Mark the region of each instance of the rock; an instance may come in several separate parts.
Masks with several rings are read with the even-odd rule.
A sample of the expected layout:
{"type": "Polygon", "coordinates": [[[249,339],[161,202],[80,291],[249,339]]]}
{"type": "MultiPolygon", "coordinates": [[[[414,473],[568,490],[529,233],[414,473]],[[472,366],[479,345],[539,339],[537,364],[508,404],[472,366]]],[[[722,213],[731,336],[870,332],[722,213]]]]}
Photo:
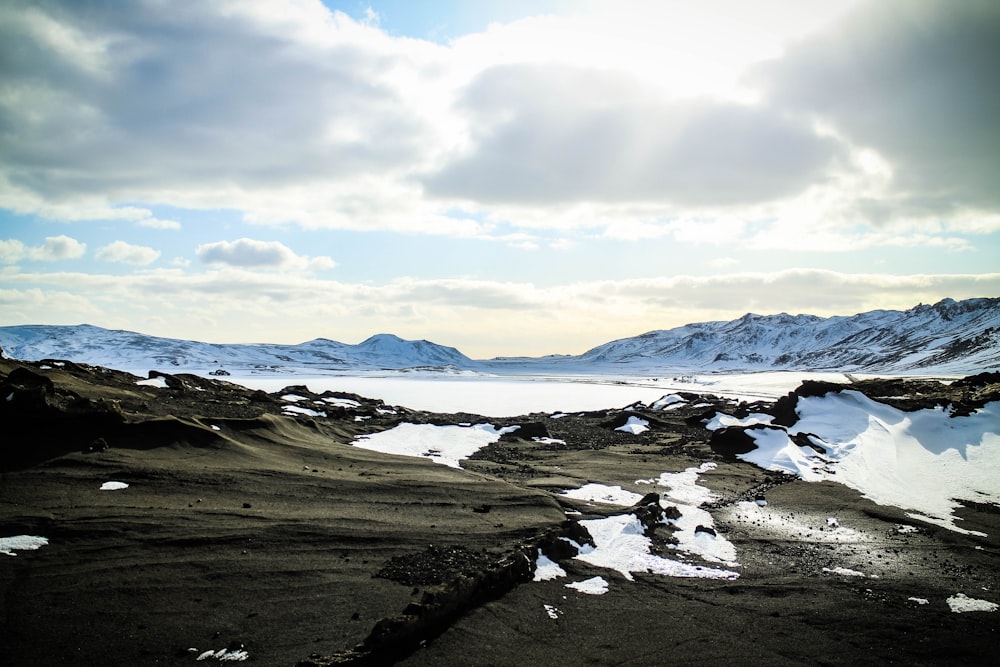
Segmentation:
{"type": "Polygon", "coordinates": [[[538,422],[527,422],[518,424],[519,428],[513,431],[506,433],[501,436],[501,441],[531,440],[536,437],[541,438],[548,438],[550,435],[545,424],[538,422]]]}
{"type": "Polygon", "coordinates": [[[727,458],[734,458],[738,455],[748,453],[757,449],[757,445],[747,433],[747,428],[736,426],[731,426],[713,432],[709,441],[710,448],[715,452],[727,458]]]}
{"type": "Polygon", "coordinates": [[[188,388],[181,379],[174,375],[169,374],[154,370],[150,370],[148,373],[148,379],[161,378],[166,382],[168,389],[176,391],[184,391],[188,388]]]}
{"type": "Polygon", "coordinates": [[[664,511],[660,504],[660,494],[652,492],[642,497],[634,506],[627,511],[632,514],[640,521],[644,528],[644,533],[646,537],[652,537],[656,529],[661,523],[664,516],[664,511]]]}

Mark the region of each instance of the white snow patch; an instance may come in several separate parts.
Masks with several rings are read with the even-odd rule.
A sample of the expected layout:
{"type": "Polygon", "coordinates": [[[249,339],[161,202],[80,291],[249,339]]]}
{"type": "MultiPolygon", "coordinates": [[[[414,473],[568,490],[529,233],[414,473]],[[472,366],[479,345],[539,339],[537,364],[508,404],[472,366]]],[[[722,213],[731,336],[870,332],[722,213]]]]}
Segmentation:
{"type": "Polygon", "coordinates": [[[929,604],[929,600],[925,598],[913,597],[909,597],[908,600],[914,602],[919,605],[925,605],[929,604]]]}
{"type": "Polygon", "coordinates": [[[566,444],[564,440],[555,438],[547,437],[533,437],[532,440],[540,444],[566,444]]]}
{"type": "Polygon", "coordinates": [[[717,468],[717,464],[713,462],[705,462],[699,466],[688,468],[683,471],[674,473],[664,472],[657,478],[642,480],[636,480],[636,484],[655,484],[666,489],[663,493],[664,497],[680,504],[697,506],[715,499],[710,489],[697,483],[697,478],[701,474],[717,468]]]}
{"type": "Polygon", "coordinates": [[[864,578],[866,575],[862,572],[838,566],[833,568],[822,568],[822,572],[844,576],[855,577],[860,577],[864,578]]]}
{"type": "Polygon", "coordinates": [[[625,490],[619,486],[613,486],[595,483],[591,483],[576,489],[570,489],[562,492],[561,495],[574,499],[630,507],[636,504],[643,496],[637,493],[625,490]]]}
{"type": "Polygon", "coordinates": [[[405,456],[427,458],[434,462],[456,468],[462,468],[459,464],[460,460],[467,458],[484,446],[497,441],[506,429],[496,429],[492,424],[481,424],[466,426],[438,426],[426,424],[418,425],[406,422],[388,430],[358,437],[352,444],[364,449],[405,456]]]}
{"type": "Polygon", "coordinates": [[[558,608],[552,605],[547,604],[543,604],[546,613],[550,619],[557,620],[562,613],[558,608]]]}
{"type": "Polygon", "coordinates": [[[677,528],[673,535],[679,542],[670,548],[701,556],[705,561],[736,565],[736,547],[723,536],[696,529],[700,526],[714,530],[714,520],[710,513],[699,506],[716,499],[711,490],[697,483],[699,475],[716,468],[717,464],[713,462],[706,462],[697,467],[692,467],[680,472],[672,473],[662,473],[659,478],[647,480],[636,480],[637,484],[655,484],[665,489],[662,494],[663,498],[676,504],[681,514],[680,518],[666,521],[677,528]]]}
{"type": "Polygon", "coordinates": [[[136,384],[140,386],[145,386],[159,388],[168,388],[167,382],[165,378],[161,376],[156,377],[137,381],[136,384]]]}
{"type": "Polygon", "coordinates": [[[286,405],[288,406],[283,406],[282,411],[284,415],[289,416],[302,415],[312,417],[326,417],[327,413],[295,405],[286,405]]]}
{"type": "Polygon", "coordinates": [[[126,483],[118,481],[109,481],[102,484],[100,488],[101,491],[110,491],[127,489],[130,486],[126,483]]]}
{"type": "Polygon", "coordinates": [[[648,430],[649,430],[649,422],[640,418],[634,416],[630,416],[627,422],[614,430],[630,433],[634,435],[638,435],[648,430]]]}
{"type": "Polygon", "coordinates": [[[0,554],[11,556],[16,556],[15,551],[24,551],[35,550],[48,544],[48,539],[40,536],[24,535],[18,535],[7,537],[0,537],[0,554]]]}
{"type": "Polygon", "coordinates": [[[322,399],[323,402],[336,407],[340,407],[350,409],[361,408],[361,403],[355,400],[335,397],[327,397],[322,399]]]}
{"type": "Polygon", "coordinates": [[[984,600],[971,598],[962,593],[959,593],[946,599],[952,612],[958,613],[975,612],[995,612],[1000,606],[996,603],[984,600]]]}
{"type": "Polygon", "coordinates": [[[290,402],[298,402],[302,401],[309,400],[308,398],[300,395],[290,393],[282,396],[281,397],[282,400],[290,402]]]}
{"type": "Polygon", "coordinates": [[[566,584],[566,588],[571,588],[585,594],[594,595],[602,595],[608,592],[609,586],[607,581],[602,576],[596,576],[589,579],[577,582],[566,584]]]}
{"type": "Polygon", "coordinates": [[[649,553],[651,540],[644,535],[643,526],[634,515],[627,514],[598,519],[580,521],[589,532],[596,546],[583,545],[575,558],[599,567],[615,570],[628,580],[633,580],[632,572],[646,572],[667,576],[730,579],[736,579],[739,575],[735,572],[700,566],[664,558],[649,553]]]}
{"type": "Polygon", "coordinates": [[[536,561],[536,566],[533,581],[545,581],[566,576],[565,570],[557,563],[548,558],[541,550],[538,550],[538,555],[536,561]]]}
{"type": "Polygon", "coordinates": [[[905,412],[875,401],[856,391],[847,390],[819,397],[800,398],[796,409],[801,419],[787,430],[776,427],[748,432],[759,448],[739,457],[763,468],[794,473],[807,481],[833,480],[855,489],[874,502],[910,510],[909,516],[967,534],[984,535],[957,527],[954,511],[960,507],[959,500],[1000,503],[1000,480],[995,471],[1000,469],[1000,402],[990,403],[967,417],[953,417],[942,408],[905,412]],[[797,446],[788,436],[805,433],[816,449],[797,446]]]}
{"type": "Polygon", "coordinates": [[[737,426],[746,427],[758,424],[770,425],[774,416],[762,413],[752,413],[744,418],[739,418],[722,413],[716,413],[715,416],[706,423],[706,429],[713,431],[732,426],[737,426]]]}
{"type": "Polygon", "coordinates": [[[676,409],[687,403],[687,401],[681,397],[675,394],[670,394],[662,397],[650,405],[651,409],[658,410],[676,409]]]}
{"type": "Polygon", "coordinates": [[[249,655],[247,651],[243,649],[239,649],[229,650],[224,648],[217,650],[208,650],[203,652],[197,656],[196,661],[200,661],[213,660],[221,662],[241,662],[249,659],[249,655]]]}

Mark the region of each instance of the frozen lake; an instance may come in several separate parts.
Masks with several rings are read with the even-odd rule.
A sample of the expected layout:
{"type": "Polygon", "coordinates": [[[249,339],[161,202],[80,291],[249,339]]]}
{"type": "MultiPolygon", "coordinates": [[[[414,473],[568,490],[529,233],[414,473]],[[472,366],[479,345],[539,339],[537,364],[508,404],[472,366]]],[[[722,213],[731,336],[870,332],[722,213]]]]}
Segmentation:
{"type": "Polygon", "coordinates": [[[503,417],[534,413],[574,412],[622,407],[637,401],[652,402],[666,394],[680,391],[715,394],[749,400],[772,400],[791,391],[805,379],[847,382],[845,375],[837,373],[771,372],[732,375],[714,374],[653,378],[602,376],[491,376],[480,375],[446,376],[400,373],[360,376],[315,376],[292,374],[225,378],[248,387],[273,392],[292,384],[305,385],[318,394],[328,390],[349,392],[384,401],[388,404],[435,412],[467,412],[486,416],[503,417]]]}

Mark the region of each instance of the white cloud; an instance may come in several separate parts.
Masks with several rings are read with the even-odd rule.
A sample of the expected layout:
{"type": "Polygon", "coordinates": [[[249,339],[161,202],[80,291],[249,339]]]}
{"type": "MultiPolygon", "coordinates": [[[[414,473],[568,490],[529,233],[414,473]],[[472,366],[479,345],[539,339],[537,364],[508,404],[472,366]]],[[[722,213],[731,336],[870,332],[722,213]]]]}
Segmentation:
{"type": "Polygon", "coordinates": [[[9,239],[7,240],[0,240],[0,263],[9,264],[16,263],[26,256],[27,248],[22,242],[15,239],[9,239]]]}
{"type": "Polygon", "coordinates": [[[243,268],[288,269],[307,269],[318,270],[334,268],[335,263],[331,258],[323,256],[312,258],[298,256],[288,247],[277,241],[262,241],[246,238],[242,238],[235,241],[220,241],[197,246],[196,254],[201,261],[210,264],[219,264],[243,268]]]}
{"type": "Polygon", "coordinates": [[[58,261],[79,258],[86,252],[86,244],[64,235],[51,237],[47,237],[42,245],[29,247],[19,240],[11,239],[0,241],[0,263],[12,264],[25,259],[33,261],[58,261]]]}
{"type": "Polygon", "coordinates": [[[891,175],[891,197],[884,197],[865,212],[887,218],[950,216],[967,208],[996,212],[1000,202],[995,176],[1000,168],[1000,135],[995,131],[1000,99],[992,64],[1000,60],[1000,5],[992,0],[972,0],[956,3],[940,0],[887,0],[865,4],[832,31],[792,47],[785,58],[760,66],[752,79],[774,105],[787,111],[820,119],[850,143],[876,152],[891,175]]]}
{"type": "Polygon", "coordinates": [[[86,252],[86,244],[65,235],[60,235],[53,237],[46,237],[44,244],[40,247],[28,248],[28,258],[38,261],[56,261],[79,258],[86,252]]]}
{"type": "Polygon", "coordinates": [[[140,266],[150,264],[160,257],[160,252],[150,247],[130,244],[123,241],[115,241],[99,249],[95,253],[96,258],[103,261],[130,264],[140,266]]]}
{"type": "MultiPolygon", "coordinates": [[[[980,43],[989,55],[999,40],[978,39],[991,30],[994,3],[902,3],[890,12],[920,22],[947,6],[949,20],[924,23],[941,41],[910,39],[907,19],[890,22],[886,47],[861,20],[823,36],[853,6],[872,17],[882,3],[851,0],[824,3],[707,1],[703,3],[593,1],[565,15],[526,18],[442,45],[390,35],[380,29],[374,12],[359,23],[316,2],[274,0],[221,3],[93,5],[54,0],[45,4],[13,3],[0,16],[0,60],[4,65],[0,110],[9,128],[0,165],[0,207],[59,220],[128,220],[154,229],[180,228],[129,202],[156,202],[180,208],[238,210],[252,223],[481,237],[499,233],[484,220],[507,223],[505,229],[549,229],[637,239],[659,236],[667,219],[676,238],[709,236],[715,225],[767,220],[760,234],[781,239],[782,247],[797,248],[825,235],[839,242],[812,244],[814,251],[849,247],[850,238],[893,220],[892,239],[904,237],[931,219],[945,217],[943,229],[920,238],[954,245],[948,235],[996,233],[1000,208],[990,177],[997,171],[991,129],[995,102],[988,59],[969,56],[980,43]],[[841,56],[855,45],[868,55],[860,69],[841,56]],[[948,94],[919,88],[923,80],[937,81],[948,94]],[[910,64],[933,77],[912,76],[910,64]],[[792,222],[805,233],[787,234],[792,222]]],[[[515,241],[535,248],[537,239],[515,241]]]]}
{"type": "Polygon", "coordinates": [[[181,223],[173,220],[161,219],[153,217],[139,219],[137,222],[139,226],[153,229],[170,230],[178,230],[182,228],[181,223]]]}

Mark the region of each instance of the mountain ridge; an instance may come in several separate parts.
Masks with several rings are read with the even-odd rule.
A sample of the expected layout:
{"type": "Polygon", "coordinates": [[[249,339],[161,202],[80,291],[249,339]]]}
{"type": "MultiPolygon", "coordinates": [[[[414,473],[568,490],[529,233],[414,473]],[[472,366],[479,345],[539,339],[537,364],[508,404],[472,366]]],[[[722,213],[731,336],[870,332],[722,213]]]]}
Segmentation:
{"type": "Polygon", "coordinates": [[[808,314],[744,315],[734,320],[691,323],[671,329],[655,330],[599,345],[579,355],[549,355],[542,357],[503,357],[474,361],[455,348],[423,340],[406,340],[389,333],[375,334],[355,346],[322,337],[294,345],[268,344],[219,344],[158,337],[124,330],[111,330],[89,325],[24,325],[0,327],[0,347],[11,357],[25,359],[57,358],[127,370],[162,367],[189,369],[272,371],[309,369],[319,371],[360,371],[426,368],[490,372],[655,372],[668,369],[709,371],[832,370],[885,373],[932,373],[963,374],[1000,369],[1000,298],[988,297],[962,300],[944,299],[934,304],[920,304],[905,311],[875,310],[848,316],[821,317],[808,314]]]}

